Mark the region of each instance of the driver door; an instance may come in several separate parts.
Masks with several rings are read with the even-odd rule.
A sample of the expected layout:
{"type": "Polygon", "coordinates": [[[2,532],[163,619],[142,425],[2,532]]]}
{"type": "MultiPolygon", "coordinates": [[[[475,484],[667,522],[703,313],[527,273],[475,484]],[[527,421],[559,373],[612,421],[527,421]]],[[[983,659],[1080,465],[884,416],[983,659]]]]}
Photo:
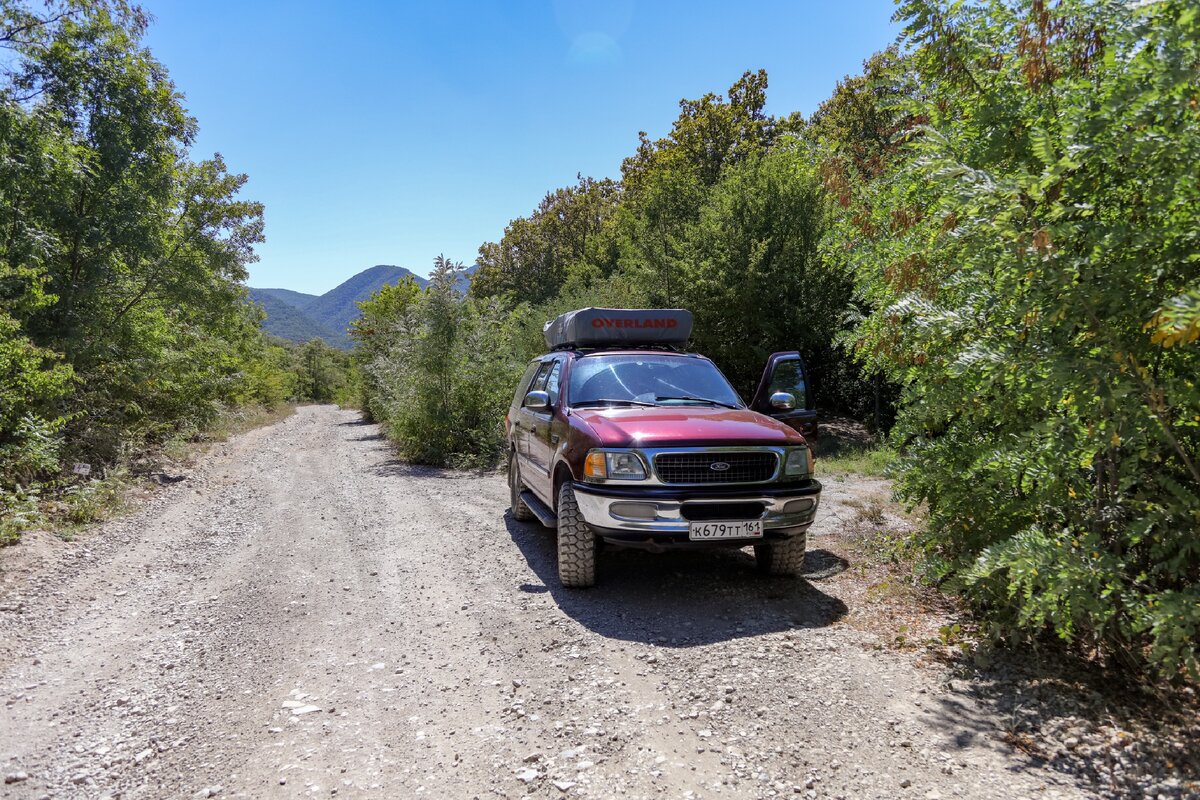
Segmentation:
{"type": "Polygon", "coordinates": [[[560,357],[546,362],[546,372],[535,381],[535,388],[547,393],[550,401],[549,408],[543,411],[526,410],[528,414],[526,439],[528,472],[527,485],[550,506],[554,506],[553,490],[550,472],[555,447],[561,436],[561,426],[555,423],[560,393],[560,382],[564,360],[560,357]]]}
{"type": "Polygon", "coordinates": [[[780,420],[802,434],[814,450],[819,433],[816,411],[813,407],[806,368],[802,358],[797,350],[773,353],[769,359],[751,405],[753,410],[780,420]],[[775,407],[770,402],[771,396],[780,392],[790,394],[794,401],[794,407],[790,409],[775,407]]]}

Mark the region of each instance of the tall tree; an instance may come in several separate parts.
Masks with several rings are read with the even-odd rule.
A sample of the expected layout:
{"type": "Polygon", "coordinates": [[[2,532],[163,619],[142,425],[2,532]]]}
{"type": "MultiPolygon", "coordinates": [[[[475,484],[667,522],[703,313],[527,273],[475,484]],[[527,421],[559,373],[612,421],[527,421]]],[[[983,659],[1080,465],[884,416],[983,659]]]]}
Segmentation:
{"type": "Polygon", "coordinates": [[[68,421],[68,447],[105,460],[118,458],[132,442],[202,423],[240,391],[247,342],[259,336],[253,314],[242,302],[245,268],[262,236],[262,205],[236,198],[247,178],[229,172],[220,156],[197,162],[188,153],[197,130],[165,70],[141,43],[147,20],[142,10],[115,0],[62,0],[35,10],[21,2],[0,2],[0,46],[10,51],[0,89],[0,253],[9,273],[28,275],[47,298],[12,315],[33,346],[61,354],[78,379],[58,410],[68,421]]]}
{"type": "Polygon", "coordinates": [[[623,200],[618,218],[621,241],[621,263],[627,274],[636,281],[654,305],[678,305],[681,285],[687,227],[695,223],[711,187],[719,181],[723,172],[770,150],[787,135],[803,128],[799,113],[781,119],[765,114],[767,78],[766,71],[747,72],[729,88],[727,98],[711,92],[696,100],[680,100],[680,113],[667,137],[654,141],[641,131],[637,152],[622,163],[623,200]]]}
{"type": "Polygon", "coordinates": [[[579,176],[577,184],[548,193],[530,217],[513,220],[507,227],[500,241],[484,243],[480,248],[477,262],[480,267],[472,279],[471,294],[476,297],[506,297],[515,302],[540,303],[554,296],[574,271],[589,269],[608,275],[615,268],[616,252],[610,226],[620,195],[619,186],[611,180],[600,180],[579,176]]]}

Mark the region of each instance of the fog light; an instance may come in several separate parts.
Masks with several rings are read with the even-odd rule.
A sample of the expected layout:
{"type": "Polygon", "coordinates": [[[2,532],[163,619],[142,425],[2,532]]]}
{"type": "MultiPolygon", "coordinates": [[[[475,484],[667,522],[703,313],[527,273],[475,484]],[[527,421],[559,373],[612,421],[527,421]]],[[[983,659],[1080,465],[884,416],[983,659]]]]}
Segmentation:
{"type": "Polygon", "coordinates": [[[785,504],[783,508],[783,513],[788,514],[799,514],[807,511],[813,507],[814,501],[810,498],[803,498],[790,501],[785,504]]]}
{"type": "Polygon", "coordinates": [[[633,502],[617,502],[610,505],[610,514],[615,517],[642,520],[654,520],[657,516],[657,506],[651,503],[633,502]]]}

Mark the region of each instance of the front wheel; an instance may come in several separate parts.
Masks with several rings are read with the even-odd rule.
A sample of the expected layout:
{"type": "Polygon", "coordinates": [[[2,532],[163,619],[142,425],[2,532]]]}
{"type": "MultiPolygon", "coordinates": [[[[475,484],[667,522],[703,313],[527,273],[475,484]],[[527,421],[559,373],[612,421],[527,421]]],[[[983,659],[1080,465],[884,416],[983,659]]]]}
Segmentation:
{"type": "Polygon", "coordinates": [[[510,507],[512,519],[519,521],[530,521],[536,518],[521,497],[523,486],[521,482],[517,455],[514,451],[510,457],[509,472],[510,494],[510,507]]]}
{"type": "Polygon", "coordinates": [[[557,555],[560,583],[565,587],[581,588],[594,586],[596,571],[596,543],[595,536],[585,522],[579,510],[573,488],[569,482],[565,482],[560,489],[558,499],[557,555]]]}
{"type": "Polygon", "coordinates": [[[801,573],[804,567],[806,551],[806,533],[776,542],[755,545],[754,550],[758,568],[761,573],[777,576],[795,576],[801,573]]]}

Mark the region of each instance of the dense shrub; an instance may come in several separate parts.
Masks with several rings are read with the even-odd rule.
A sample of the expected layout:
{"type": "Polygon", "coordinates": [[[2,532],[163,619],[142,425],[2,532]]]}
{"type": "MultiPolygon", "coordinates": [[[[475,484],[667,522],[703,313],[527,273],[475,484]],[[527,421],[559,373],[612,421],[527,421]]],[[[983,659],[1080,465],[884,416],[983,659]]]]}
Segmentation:
{"type": "Polygon", "coordinates": [[[848,203],[839,245],[847,248],[871,312],[858,333],[863,355],[905,385],[895,438],[903,453],[896,470],[901,495],[930,509],[926,545],[933,576],[963,589],[984,611],[995,636],[1017,638],[1052,632],[1068,642],[1171,674],[1186,669],[1197,675],[1200,626],[1200,377],[1200,260],[1200,19],[1194,3],[1022,2],[953,5],[914,0],[903,5],[909,53],[882,76],[895,118],[912,122],[901,158],[848,203]]]}
{"type": "Polygon", "coordinates": [[[363,315],[353,328],[364,376],[365,406],[373,418],[381,422],[407,458],[422,464],[465,466],[492,466],[499,460],[503,444],[503,417],[526,359],[521,349],[521,314],[507,312],[496,299],[463,300],[453,288],[462,266],[439,256],[429,287],[420,291],[412,281],[384,289],[362,305],[363,315]]]}

